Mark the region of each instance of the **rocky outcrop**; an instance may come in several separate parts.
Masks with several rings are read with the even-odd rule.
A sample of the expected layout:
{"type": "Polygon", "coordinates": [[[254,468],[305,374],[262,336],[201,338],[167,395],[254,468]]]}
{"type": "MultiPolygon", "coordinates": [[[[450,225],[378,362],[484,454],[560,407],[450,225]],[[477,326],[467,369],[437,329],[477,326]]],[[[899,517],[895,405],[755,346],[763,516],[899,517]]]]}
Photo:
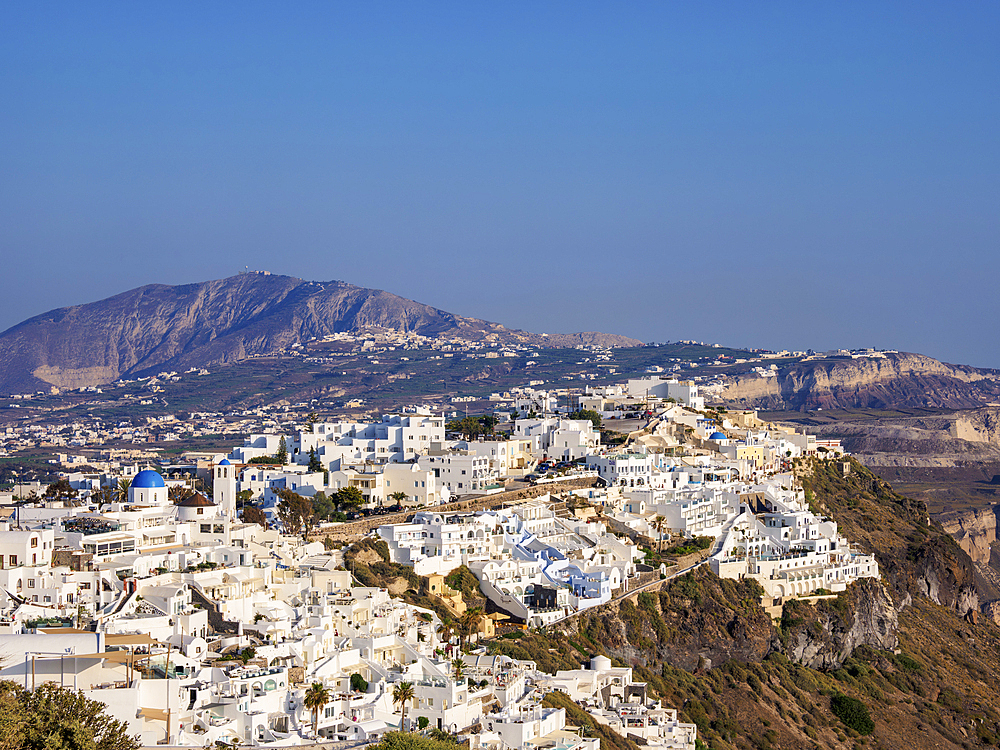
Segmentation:
{"type": "Polygon", "coordinates": [[[732,405],[757,408],[807,410],[813,409],[926,407],[960,409],[977,407],[996,399],[1000,391],[997,371],[947,364],[919,354],[901,353],[878,358],[808,360],[780,368],[775,377],[761,377],[756,374],[734,377],[721,396],[732,405]]]}
{"type": "Polygon", "coordinates": [[[503,342],[523,342],[543,346],[569,346],[588,342],[611,346],[637,346],[642,342],[609,334],[591,333],[549,336],[508,329],[499,324],[462,317],[382,291],[362,288],[338,281],[316,282],[266,274],[243,274],[226,279],[182,286],[149,285],[91,304],[55,310],[32,318],[0,334],[0,392],[53,387],[70,388],[104,384],[122,378],[219,364],[288,351],[292,346],[339,332],[381,328],[432,336],[444,335],[471,340],[491,339],[503,342]]]}
{"type": "Polygon", "coordinates": [[[941,518],[942,527],[954,538],[976,564],[989,564],[992,553],[991,545],[997,540],[997,524],[1000,505],[992,505],[986,508],[957,513],[947,514],[941,518]]]}
{"type": "Polygon", "coordinates": [[[971,611],[979,611],[980,602],[971,560],[950,537],[940,536],[914,550],[916,593],[923,596],[964,616],[971,611]]]}
{"type": "Polygon", "coordinates": [[[812,605],[796,600],[786,602],[782,617],[782,651],[790,660],[811,668],[826,670],[839,668],[858,648],[865,645],[880,650],[893,650],[898,644],[898,616],[892,600],[885,588],[880,582],[868,579],[853,584],[846,593],[835,599],[821,600],[812,605]]]}
{"type": "Polygon", "coordinates": [[[601,644],[610,655],[630,664],[645,664],[663,661],[690,671],[720,664],[731,658],[744,662],[759,662],[773,650],[776,632],[769,617],[760,605],[761,588],[751,578],[738,581],[720,579],[705,567],[668,582],[663,591],[644,592],[616,603],[606,605],[567,621],[562,626],[590,641],[601,644]]]}

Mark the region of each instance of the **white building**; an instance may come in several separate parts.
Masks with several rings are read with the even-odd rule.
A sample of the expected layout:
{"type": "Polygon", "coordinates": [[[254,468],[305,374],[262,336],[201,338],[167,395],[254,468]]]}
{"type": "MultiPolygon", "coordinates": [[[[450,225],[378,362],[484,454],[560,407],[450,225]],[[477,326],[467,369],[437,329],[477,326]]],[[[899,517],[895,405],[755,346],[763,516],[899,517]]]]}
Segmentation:
{"type": "Polygon", "coordinates": [[[590,420],[572,420],[555,417],[534,419],[517,419],[511,437],[537,440],[534,449],[546,457],[561,460],[576,460],[594,452],[600,447],[600,434],[590,420]]]}

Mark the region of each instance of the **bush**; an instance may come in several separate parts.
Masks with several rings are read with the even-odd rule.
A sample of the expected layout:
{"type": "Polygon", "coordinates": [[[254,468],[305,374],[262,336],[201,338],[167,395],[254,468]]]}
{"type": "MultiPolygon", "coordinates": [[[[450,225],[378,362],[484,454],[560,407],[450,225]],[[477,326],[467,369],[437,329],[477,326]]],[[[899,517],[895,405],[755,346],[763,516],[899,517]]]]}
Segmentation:
{"type": "Polygon", "coordinates": [[[364,693],[367,692],[368,682],[358,673],[353,673],[350,677],[350,686],[353,691],[364,693]]]}
{"type": "Polygon", "coordinates": [[[841,694],[836,694],[831,699],[831,711],[848,727],[862,735],[870,735],[874,729],[874,723],[866,705],[858,699],[841,694]]]}

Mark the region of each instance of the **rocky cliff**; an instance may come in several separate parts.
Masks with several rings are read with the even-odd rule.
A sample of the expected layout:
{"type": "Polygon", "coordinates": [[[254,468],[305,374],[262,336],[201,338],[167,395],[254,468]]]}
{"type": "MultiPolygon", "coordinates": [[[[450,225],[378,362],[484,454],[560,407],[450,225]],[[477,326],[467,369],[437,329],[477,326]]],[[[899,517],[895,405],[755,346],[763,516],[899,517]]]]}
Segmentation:
{"type": "Polygon", "coordinates": [[[947,514],[941,518],[942,527],[956,539],[962,549],[969,555],[973,562],[985,564],[989,563],[993,553],[992,546],[997,540],[997,527],[1000,514],[1000,505],[992,505],[985,508],[958,513],[947,514]]]}
{"type": "Polygon", "coordinates": [[[973,561],[941,526],[932,521],[923,502],[900,495],[886,482],[854,459],[849,459],[850,472],[844,476],[839,460],[814,460],[798,465],[797,472],[816,509],[834,517],[842,533],[861,549],[875,555],[889,592],[898,609],[905,606],[915,597],[924,597],[963,616],[979,609],[980,604],[973,561]]]}
{"type": "Polygon", "coordinates": [[[996,371],[946,364],[920,354],[900,353],[878,358],[808,360],[780,368],[775,377],[761,377],[755,374],[735,377],[722,393],[722,398],[733,405],[765,409],[807,410],[812,409],[925,407],[958,409],[978,407],[1000,396],[1000,380],[996,371]]]}
{"type": "Polygon", "coordinates": [[[125,377],[218,364],[283,352],[295,344],[334,333],[376,327],[425,335],[533,343],[540,346],[570,346],[579,343],[599,343],[610,346],[635,346],[641,342],[611,334],[588,333],[546,336],[508,329],[499,324],[462,317],[382,291],[362,288],[338,281],[311,282],[289,277],[264,274],[243,274],[226,279],[182,286],[149,285],[98,302],[51,311],[28,320],[0,334],[0,392],[51,387],[70,388],[103,384],[125,377]]]}
{"type": "Polygon", "coordinates": [[[825,670],[840,668],[862,645],[882,650],[892,650],[898,646],[898,618],[896,608],[883,583],[873,580],[864,580],[849,588],[848,592],[834,599],[821,599],[812,605],[796,600],[785,603],[782,614],[783,652],[794,662],[811,668],[825,670]]]}
{"type": "Polygon", "coordinates": [[[1000,408],[993,406],[916,416],[894,415],[879,415],[876,419],[867,413],[852,419],[839,418],[825,421],[819,415],[806,421],[809,432],[818,436],[839,438],[846,449],[867,466],[916,467],[948,468],[1000,462],[1000,408]]]}

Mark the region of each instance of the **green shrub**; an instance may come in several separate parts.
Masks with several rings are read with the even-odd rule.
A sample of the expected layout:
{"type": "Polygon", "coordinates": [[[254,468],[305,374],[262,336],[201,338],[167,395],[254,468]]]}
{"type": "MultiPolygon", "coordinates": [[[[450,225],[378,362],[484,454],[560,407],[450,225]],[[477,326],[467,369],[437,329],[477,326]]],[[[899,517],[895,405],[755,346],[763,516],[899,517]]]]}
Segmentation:
{"type": "Polygon", "coordinates": [[[870,735],[874,729],[874,722],[871,717],[867,706],[858,699],[838,693],[831,698],[831,710],[846,726],[862,735],[870,735]]]}
{"type": "Polygon", "coordinates": [[[905,671],[912,672],[922,672],[923,666],[919,661],[904,653],[899,653],[892,658],[896,665],[896,666],[905,671]]]}

